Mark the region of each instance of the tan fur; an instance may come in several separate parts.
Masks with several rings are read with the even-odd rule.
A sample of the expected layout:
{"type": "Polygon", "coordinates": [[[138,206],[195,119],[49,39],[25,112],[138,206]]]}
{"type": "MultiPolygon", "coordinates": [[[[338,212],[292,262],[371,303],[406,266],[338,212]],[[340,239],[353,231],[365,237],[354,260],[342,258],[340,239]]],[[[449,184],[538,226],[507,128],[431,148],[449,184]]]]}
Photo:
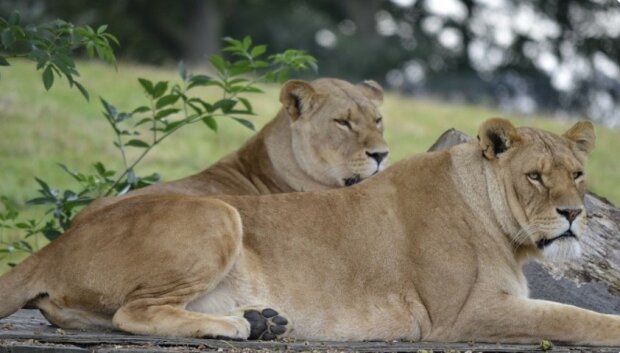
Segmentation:
{"type": "Polygon", "coordinates": [[[295,338],[329,340],[400,339],[434,341],[474,341],[536,343],[542,339],[575,344],[620,345],[620,317],[601,314],[571,306],[527,298],[528,290],[521,266],[528,257],[575,255],[580,239],[585,236],[586,218],[582,201],[586,184],[581,173],[588,152],[594,145],[593,125],[582,121],[562,136],[530,128],[515,129],[507,120],[492,119],[481,126],[479,143],[471,142],[448,150],[414,156],[354,187],[327,191],[258,196],[222,196],[215,198],[180,196],[145,196],[130,198],[102,210],[98,217],[89,217],[75,224],[67,233],[0,279],[0,315],[8,315],[27,300],[45,311],[46,318],[62,327],[112,326],[133,333],[200,337],[221,335],[247,339],[249,326],[240,313],[247,308],[276,308],[293,324],[284,335],[295,338]],[[570,225],[562,210],[582,210],[570,225]],[[570,228],[575,236],[550,241],[570,228]]]}
{"type": "Polygon", "coordinates": [[[300,191],[323,190],[344,186],[346,179],[358,176],[362,180],[385,168],[387,164],[387,158],[378,163],[367,153],[388,153],[388,147],[383,138],[383,122],[376,123],[381,116],[378,108],[383,99],[383,90],[375,81],[366,81],[356,86],[339,79],[323,78],[310,83],[300,80],[290,80],[283,85],[280,95],[282,107],[277,116],[243,146],[200,173],[175,181],[155,184],[120,197],[108,197],[97,200],[83,210],[76,220],[124,198],[139,195],[169,195],[176,194],[202,196],[222,194],[253,195],[300,191]],[[333,119],[348,119],[354,131],[349,131],[333,119]]]}

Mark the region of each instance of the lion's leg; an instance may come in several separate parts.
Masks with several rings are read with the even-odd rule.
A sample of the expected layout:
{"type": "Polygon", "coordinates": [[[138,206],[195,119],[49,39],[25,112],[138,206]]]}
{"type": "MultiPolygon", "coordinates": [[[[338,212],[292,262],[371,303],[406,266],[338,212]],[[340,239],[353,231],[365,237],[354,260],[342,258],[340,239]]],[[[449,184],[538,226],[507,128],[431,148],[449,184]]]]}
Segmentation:
{"type": "Polygon", "coordinates": [[[233,315],[228,316],[216,315],[187,311],[180,307],[172,305],[150,305],[142,300],[140,304],[130,303],[120,308],[114,316],[113,321],[115,327],[121,330],[137,334],[191,337],[224,337],[236,339],[271,340],[282,336],[291,331],[291,327],[287,319],[275,310],[269,308],[263,309],[256,307],[243,308],[233,315]]]}
{"type": "Polygon", "coordinates": [[[203,312],[194,312],[187,310],[188,304],[200,297],[209,295],[227,277],[237,261],[242,250],[242,232],[240,216],[236,210],[223,202],[215,200],[187,198],[176,202],[170,200],[165,204],[169,211],[153,224],[165,224],[164,230],[147,228],[143,232],[153,232],[149,243],[140,245],[148,250],[149,257],[139,262],[132,274],[133,289],[123,297],[123,305],[116,310],[112,319],[114,327],[127,332],[138,334],[191,337],[224,337],[246,339],[250,334],[250,323],[241,315],[231,316],[207,314],[203,312]],[[173,251],[177,246],[181,246],[181,250],[173,251]]]}
{"type": "Polygon", "coordinates": [[[172,305],[147,305],[128,303],[117,311],[113,318],[114,326],[119,329],[136,334],[190,337],[224,337],[236,339],[247,339],[250,334],[250,323],[241,316],[221,316],[187,311],[180,307],[172,305]]]}
{"type": "Polygon", "coordinates": [[[572,306],[553,302],[509,296],[505,296],[496,300],[489,300],[469,308],[465,320],[461,322],[462,332],[466,333],[459,340],[471,340],[497,342],[511,342],[534,343],[538,342],[542,339],[573,344],[598,345],[620,345],[620,316],[602,314],[572,306]]]}
{"type": "Polygon", "coordinates": [[[64,328],[75,329],[104,328],[112,329],[113,327],[111,317],[103,314],[90,312],[77,308],[68,308],[59,303],[54,302],[49,296],[43,296],[43,297],[36,299],[33,304],[39,309],[44,317],[50,322],[56,326],[64,328]]]}

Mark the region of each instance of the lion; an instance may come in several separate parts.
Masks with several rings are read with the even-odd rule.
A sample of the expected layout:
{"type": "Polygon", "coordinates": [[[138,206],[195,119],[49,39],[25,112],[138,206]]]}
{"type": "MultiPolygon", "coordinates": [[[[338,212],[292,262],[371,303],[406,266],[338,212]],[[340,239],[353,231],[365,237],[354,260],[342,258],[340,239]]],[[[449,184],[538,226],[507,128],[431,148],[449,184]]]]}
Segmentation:
{"type": "Polygon", "coordinates": [[[207,196],[219,194],[246,195],[268,194],[301,191],[315,191],[353,185],[379,172],[387,166],[389,149],[383,137],[383,118],[378,109],[383,100],[383,89],[376,81],[368,80],[356,85],[335,78],[323,78],[310,82],[299,80],[289,80],[283,86],[280,93],[281,109],[275,118],[238,150],[226,156],[208,168],[194,175],[174,181],[155,184],[118,197],[107,197],[96,200],[77,215],[78,219],[126,197],[141,195],[165,195],[174,194],[207,196]]]}
{"type": "Polygon", "coordinates": [[[415,155],[352,187],[315,192],[251,196],[139,196],[125,199],[77,222],[62,236],[0,278],[0,317],[5,317],[25,305],[38,308],[51,323],[64,328],[110,327],[135,334],[193,337],[222,337],[267,340],[282,337],[307,340],[391,340],[535,343],[542,339],[581,345],[620,345],[620,316],[606,315],[568,305],[528,298],[528,287],[521,266],[530,258],[569,260],[580,253],[580,239],[586,236],[587,222],[583,201],[585,186],[584,164],[596,141],[592,123],[580,121],[561,136],[529,127],[516,128],[507,120],[493,118],[480,125],[479,139],[446,150],[415,155]]]}

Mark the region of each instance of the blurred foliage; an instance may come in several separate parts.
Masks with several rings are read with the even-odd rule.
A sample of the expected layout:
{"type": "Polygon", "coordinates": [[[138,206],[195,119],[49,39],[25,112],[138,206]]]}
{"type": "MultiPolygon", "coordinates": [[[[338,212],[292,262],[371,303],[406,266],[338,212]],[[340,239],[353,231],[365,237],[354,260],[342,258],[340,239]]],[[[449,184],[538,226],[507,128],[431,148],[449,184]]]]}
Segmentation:
{"type": "Polygon", "coordinates": [[[200,63],[208,56],[219,52],[220,37],[230,36],[239,38],[248,34],[277,52],[292,47],[312,53],[321,63],[321,75],[342,77],[351,80],[373,79],[418,95],[435,95],[461,102],[495,103],[505,110],[529,113],[539,110],[560,110],[620,125],[620,88],[618,66],[620,55],[620,5],[615,1],[583,0],[506,0],[493,2],[470,0],[393,0],[292,1],[284,0],[187,0],[180,5],[161,0],[89,1],[87,6],[80,0],[49,1],[41,0],[4,0],[0,6],[0,15],[17,8],[32,19],[53,19],[57,16],[79,24],[98,22],[109,23],[124,45],[118,52],[122,58],[157,64],[183,60],[200,63]]]}
{"type": "Polygon", "coordinates": [[[36,62],[36,70],[42,70],[42,79],[45,89],[49,90],[53,85],[55,76],[65,76],[71,87],[76,86],[85,98],[89,100],[89,94],[85,87],[75,79],[79,74],[72,56],[74,52],[80,49],[85,49],[88,56],[92,57],[96,56],[103,60],[116,65],[116,59],[110,43],[120,44],[112,34],[106,32],[107,26],[101,26],[95,30],[89,26],[76,26],[62,20],[57,20],[39,25],[22,25],[20,12],[15,11],[6,19],[0,16],[0,66],[10,66],[8,58],[27,58],[36,62]]]}

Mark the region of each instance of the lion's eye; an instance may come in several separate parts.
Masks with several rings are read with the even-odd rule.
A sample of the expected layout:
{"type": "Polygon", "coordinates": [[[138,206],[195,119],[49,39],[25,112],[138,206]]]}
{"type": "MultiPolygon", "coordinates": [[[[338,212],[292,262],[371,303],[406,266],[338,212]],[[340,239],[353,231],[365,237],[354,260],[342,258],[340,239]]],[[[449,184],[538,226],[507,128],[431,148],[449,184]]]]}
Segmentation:
{"type": "Polygon", "coordinates": [[[378,117],[375,121],[376,124],[378,125],[382,123],[382,117],[378,117]]]}
{"type": "Polygon", "coordinates": [[[352,128],[352,127],[349,121],[345,119],[334,119],[335,122],[342,126],[347,127],[350,131],[352,128]]]}
{"type": "Polygon", "coordinates": [[[541,174],[537,172],[529,172],[531,173],[527,173],[527,177],[531,180],[539,182],[541,181],[541,174]]]}
{"type": "Polygon", "coordinates": [[[575,180],[583,176],[583,172],[581,171],[575,171],[577,172],[573,172],[573,177],[575,180]]]}

